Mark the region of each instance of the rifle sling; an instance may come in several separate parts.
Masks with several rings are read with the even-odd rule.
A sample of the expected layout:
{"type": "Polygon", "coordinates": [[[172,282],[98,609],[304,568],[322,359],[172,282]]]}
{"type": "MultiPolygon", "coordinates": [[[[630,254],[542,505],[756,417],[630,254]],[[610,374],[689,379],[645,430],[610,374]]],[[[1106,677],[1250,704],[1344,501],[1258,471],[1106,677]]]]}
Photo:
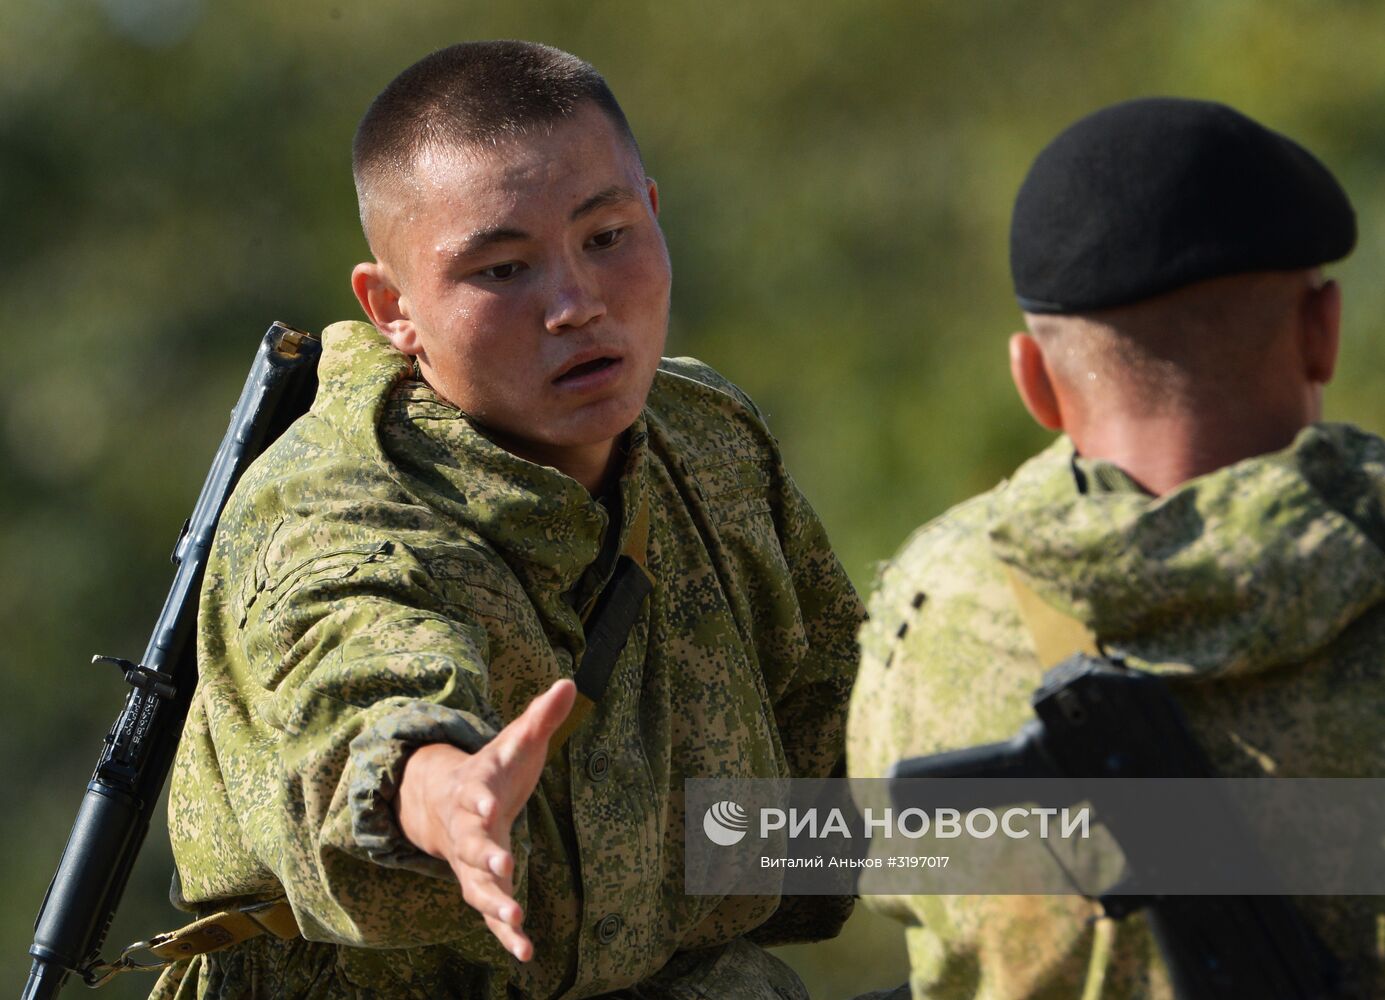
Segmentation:
{"type": "Polygon", "coordinates": [[[280,899],[241,909],[223,911],[200,919],[177,930],[158,935],[147,943],[146,950],[166,961],[173,962],[222,949],[268,932],[282,939],[299,937],[300,931],[287,900],[280,899]]]}
{"type": "MultiPolygon", "coordinates": [[[[583,619],[586,649],[573,678],[579,690],[572,711],[550,742],[549,764],[560,754],[572,732],[587,718],[604,693],[632,629],[639,620],[643,604],[653,587],[653,579],[646,566],[650,508],[646,495],[632,524],[611,577],[590,605],[583,619]]],[[[286,898],[210,914],[175,931],[163,933],[132,949],[144,949],[160,958],[163,964],[137,967],[153,969],[220,950],[269,932],[282,939],[292,939],[301,933],[286,898]]]]}

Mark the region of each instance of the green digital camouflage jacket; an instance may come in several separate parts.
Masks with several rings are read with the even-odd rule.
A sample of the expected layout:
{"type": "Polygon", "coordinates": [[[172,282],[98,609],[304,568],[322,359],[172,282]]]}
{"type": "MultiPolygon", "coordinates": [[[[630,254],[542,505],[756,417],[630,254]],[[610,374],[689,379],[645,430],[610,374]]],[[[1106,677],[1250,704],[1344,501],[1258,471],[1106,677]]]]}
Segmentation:
{"type": "MultiPolygon", "coordinates": [[[[1305,429],[1291,448],[1216,471],[1158,498],[1150,497],[1112,464],[1079,459],[1065,438],[1020,468],[1011,480],[922,527],[882,570],[862,632],[863,662],[850,710],[848,761],[854,777],[879,777],[900,758],[1008,739],[1032,714],[1028,700],[1043,673],[1002,568],[1008,564],[1041,598],[1090,627],[1104,647],[1134,666],[1166,675],[1215,767],[1227,777],[1378,777],[1385,773],[1382,715],[1385,683],[1385,441],[1344,425],[1321,424],[1305,429]]],[[[1093,954],[1093,905],[1078,896],[877,897],[867,902],[905,922],[915,998],[1077,998],[1082,993],[1093,954]]],[[[1299,907],[1343,962],[1349,996],[1385,996],[1385,901],[1371,897],[1303,897],[1299,907]]],[[[1118,923],[1100,998],[1169,998],[1166,975],[1142,918],[1118,923]]]]}
{"type": "Polygon", "coordinates": [[[776,444],[749,400],[709,368],[688,359],[664,361],[642,414],[626,436],[619,509],[649,508],[648,567],[656,582],[601,701],[549,766],[514,831],[518,895],[537,954],[529,964],[512,962],[465,903],[450,869],[403,840],[390,807],[409,750],[436,741],[474,751],[582,658],[585,640],[577,611],[603,584],[627,531],[574,480],[506,453],[414,376],[412,364],[364,323],[340,323],[325,330],[319,394],[311,410],[245,474],[221,521],[203,588],[199,634],[200,677],[171,784],[170,825],[183,905],[198,911],[287,894],[305,939],[285,943],[262,937],[166,974],[159,990],[177,996],[583,997],[626,988],[665,970],[650,996],[697,996],[697,981],[741,983],[747,997],[795,997],[789,970],[751,943],[832,936],[850,909],[850,900],[685,896],[683,782],[688,777],[827,776],[842,758],[845,715],[863,610],[816,517],[783,468],[776,444]]]}

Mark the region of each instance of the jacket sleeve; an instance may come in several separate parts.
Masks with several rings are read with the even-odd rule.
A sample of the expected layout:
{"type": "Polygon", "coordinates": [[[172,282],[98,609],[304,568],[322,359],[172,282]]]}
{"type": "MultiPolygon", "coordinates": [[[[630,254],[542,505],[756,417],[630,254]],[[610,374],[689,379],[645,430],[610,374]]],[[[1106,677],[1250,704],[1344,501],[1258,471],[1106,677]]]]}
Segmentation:
{"type": "Polygon", "coordinates": [[[858,662],[856,634],[865,616],[865,608],[830,544],[824,525],[787,470],[765,414],[743,390],[707,366],[690,359],[664,359],[663,368],[717,391],[724,407],[723,438],[692,470],[722,540],[742,569],[749,603],[747,626],[759,655],[790,773],[795,777],[818,778],[843,775],[847,704],[858,662]]]}
{"type": "MultiPolygon", "coordinates": [[[[740,575],[745,607],[736,609],[757,656],[789,775],[798,779],[843,776],[846,709],[857,665],[856,632],[864,615],[863,605],[830,546],[824,526],[784,467],[778,446],[761,411],[743,391],[706,366],[688,359],[665,360],[663,369],[715,390],[723,418],[711,436],[718,446],[710,448],[702,441],[698,462],[689,470],[716,527],[717,537],[740,575]]],[[[771,917],[747,936],[758,944],[770,945],[835,937],[852,910],[854,897],[785,896],[771,917]]]]}
{"type": "MultiPolygon", "coordinates": [[[[781,655],[764,663],[776,721],[790,774],[796,778],[845,777],[845,729],[848,701],[857,667],[856,633],[865,614],[862,603],[831,547],[823,524],[777,458],[771,469],[771,510],[779,549],[787,566],[792,605],[798,619],[792,628],[780,628],[781,655]]],[[[769,945],[793,941],[821,940],[835,936],[852,911],[854,897],[785,896],[773,917],[749,936],[758,943],[769,945]]]]}
{"type": "Polygon", "coordinates": [[[776,530],[788,570],[801,623],[804,646],[790,673],[773,679],[776,716],[792,776],[808,778],[842,777],[845,773],[845,731],[848,702],[858,663],[856,635],[865,615],[863,604],[831,547],[823,524],[788,474],[780,466],[776,502],[776,530]]]}
{"type": "MultiPolygon", "coordinates": [[[[480,919],[464,902],[449,866],[416,850],[400,833],[392,807],[408,754],[419,745],[441,741],[475,752],[502,724],[487,702],[487,637],[476,612],[475,588],[454,577],[439,580],[428,570],[438,541],[420,533],[388,536],[359,520],[319,516],[285,521],[271,532],[250,561],[220,582],[219,621],[203,623],[204,632],[220,633],[226,656],[204,663],[204,698],[228,795],[252,851],[281,883],[306,938],[367,947],[398,947],[450,942],[478,961],[499,961],[500,953],[480,919]]],[[[513,834],[521,905],[528,844],[522,813],[513,834]]]]}

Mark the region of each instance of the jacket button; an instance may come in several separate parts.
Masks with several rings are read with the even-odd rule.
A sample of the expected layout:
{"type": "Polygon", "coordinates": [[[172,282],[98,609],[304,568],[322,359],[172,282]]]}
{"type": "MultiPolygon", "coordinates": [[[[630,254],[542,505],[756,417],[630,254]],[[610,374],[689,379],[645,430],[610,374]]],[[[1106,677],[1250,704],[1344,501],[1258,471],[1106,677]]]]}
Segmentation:
{"type": "Polygon", "coordinates": [[[610,767],[610,754],[604,749],[598,749],[589,756],[587,763],[587,772],[590,779],[596,782],[603,781],[608,775],[610,767]]]}
{"type": "Polygon", "coordinates": [[[610,944],[618,935],[622,926],[622,921],[619,915],[612,913],[603,917],[598,923],[596,929],[598,939],[602,945],[610,944]]]}

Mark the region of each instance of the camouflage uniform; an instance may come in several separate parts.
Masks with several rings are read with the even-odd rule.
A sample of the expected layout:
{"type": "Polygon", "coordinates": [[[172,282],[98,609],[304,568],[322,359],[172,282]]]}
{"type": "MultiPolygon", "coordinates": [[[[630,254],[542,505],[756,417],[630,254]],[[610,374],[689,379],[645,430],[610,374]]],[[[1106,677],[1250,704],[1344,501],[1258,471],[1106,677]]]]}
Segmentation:
{"type": "Polygon", "coordinates": [[[861,606],[812,511],[783,468],[774,440],[748,399],[704,365],[685,359],[664,361],[643,412],[626,437],[618,509],[649,508],[648,568],[657,581],[601,701],[550,765],[513,831],[517,892],[537,954],[529,964],[513,963],[466,904],[447,864],[423,855],[401,836],[391,806],[409,749],[436,741],[475,751],[580,659],[585,645],[578,611],[603,585],[628,530],[574,480],[506,453],[415,376],[411,363],[364,323],[340,323],[325,331],[319,396],[311,411],[246,474],[222,521],[204,586],[199,631],[200,677],[171,786],[170,824],[183,904],[200,911],[287,894],[304,937],[292,942],[260,937],[165,976],[164,996],[585,997],[650,981],[648,996],[738,995],[773,998],[801,995],[796,976],[754,944],[834,935],[851,901],[689,896],[682,892],[685,777],[825,776],[839,763],[861,606]]]}
{"type": "MultiPolygon", "coordinates": [[[[1385,775],[1385,740],[1380,739],[1385,666],[1385,441],[1344,425],[1310,426],[1283,452],[1243,461],[1152,499],[1112,464],[1078,458],[1065,438],[1020,468],[1011,480],[922,527],[883,569],[862,634],[863,665],[851,706],[848,757],[852,776],[877,777],[896,759],[1009,738],[1032,713],[1027,701],[1042,673],[1001,564],[1010,565],[1043,599],[1089,626],[1108,650],[1140,668],[1165,673],[1214,765],[1226,776],[1357,777],[1385,775]]],[[[1093,951],[1092,905],[1079,897],[919,897],[874,897],[869,903],[906,923],[915,998],[1073,998],[1081,992],[1093,951]]],[[[1305,897],[1299,907],[1344,964],[1348,996],[1385,996],[1380,930],[1385,924],[1385,901],[1369,897],[1305,897]]],[[[1101,998],[1167,998],[1172,994],[1143,919],[1118,924],[1101,998]]]]}

